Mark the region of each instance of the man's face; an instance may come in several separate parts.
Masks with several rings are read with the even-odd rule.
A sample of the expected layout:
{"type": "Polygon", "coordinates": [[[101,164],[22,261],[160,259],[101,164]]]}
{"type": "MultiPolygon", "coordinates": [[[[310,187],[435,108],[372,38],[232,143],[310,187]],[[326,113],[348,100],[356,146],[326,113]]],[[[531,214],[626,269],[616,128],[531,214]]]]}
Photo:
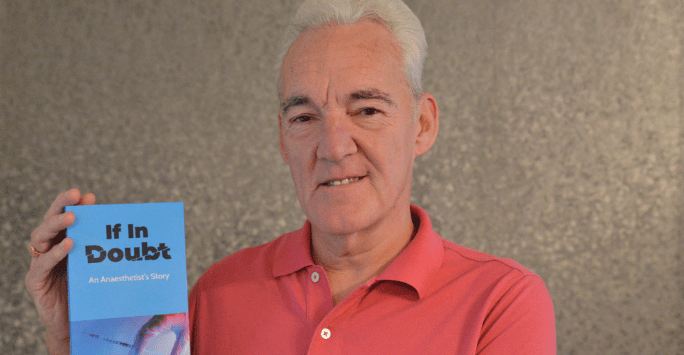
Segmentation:
{"type": "Polygon", "coordinates": [[[392,34],[383,25],[371,20],[362,20],[352,25],[331,25],[302,33],[292,45],[283,61],[281,72],[281,108],[279,112],[280,148],[283,158],[289,166],[299,201],[305,214],[312,224],[312,231],[335,235],[348,234],[377,227],[386,222],[401,209],[408,210],[413,166],[420,123],[413,120],[416,102],[406,79],[401,51],[392,34]]]}

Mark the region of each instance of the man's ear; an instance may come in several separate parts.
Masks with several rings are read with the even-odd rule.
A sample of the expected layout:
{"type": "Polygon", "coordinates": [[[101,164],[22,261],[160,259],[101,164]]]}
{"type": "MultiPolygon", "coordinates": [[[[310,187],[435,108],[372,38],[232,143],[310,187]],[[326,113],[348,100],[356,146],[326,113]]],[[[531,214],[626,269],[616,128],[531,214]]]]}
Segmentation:
{"type": "Polygon", "coordinates": [[[439,126],[439,110],[435,97],[428,93],[423,93],[420,98],[417,106],[418,114],[417,120],[418,130],[416,141],[415,157],[425,154],[433,145],[436,140],[439,126]]]}
{"type": "Polygon", "coordinates": [[[279,149],[281,156],[287,165],[289,165],[289,161],[283,142],[282,119],[280,112],[279,112],[277,116],[278,121],[279,137],[279,149]]]}

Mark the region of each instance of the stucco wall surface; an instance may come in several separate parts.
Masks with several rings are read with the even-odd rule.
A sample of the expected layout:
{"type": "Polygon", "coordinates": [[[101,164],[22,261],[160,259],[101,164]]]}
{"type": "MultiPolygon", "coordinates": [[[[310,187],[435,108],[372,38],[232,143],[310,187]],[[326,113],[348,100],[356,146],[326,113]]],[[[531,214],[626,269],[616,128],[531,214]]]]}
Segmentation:
{"type": "MultiPolygon", "coordinates": [[[[544,278],[557,311],[558,354],[684,354],[684,179],[683,174],[684,74],[684,3],[680,0],[570,1],[408,0],[425,27],[429,48],[423,81],[425,90],[434,94],[440,106],[441,124],[437,145],[417,161],[412,201],[427,210],[441,235],[465,246],[518,261],[544,278]]],[[[185,201],[189,285],[193,284],[209,265],[236,250],[268,241],[304,222],[287,168],[278,153],[274,70],[279,36],[297,4],[289,0],[215,1],[0,1],[0,347],[2,354],[46,354],[42,327],[22,281],[30,262],[26,248],[28,237],[57,193],[72,187],[96,193],[99,203],[185,201]]]]}

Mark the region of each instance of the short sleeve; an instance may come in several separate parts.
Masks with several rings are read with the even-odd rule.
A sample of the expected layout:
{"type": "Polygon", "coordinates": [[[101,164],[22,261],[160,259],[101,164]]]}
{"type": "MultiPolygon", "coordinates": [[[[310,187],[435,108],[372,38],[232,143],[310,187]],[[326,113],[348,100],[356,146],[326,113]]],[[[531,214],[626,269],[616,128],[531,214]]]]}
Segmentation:
{"type": "Polygon", "coordinates": [[[477,350],[477,355],[496,355],[500,354],[515,355],[556,355],[555,315],[551,298],[542,279],[535,275],[525,275],[510,286],[499,298],[494,300],[490,310],[485,318],[477,350]]]}

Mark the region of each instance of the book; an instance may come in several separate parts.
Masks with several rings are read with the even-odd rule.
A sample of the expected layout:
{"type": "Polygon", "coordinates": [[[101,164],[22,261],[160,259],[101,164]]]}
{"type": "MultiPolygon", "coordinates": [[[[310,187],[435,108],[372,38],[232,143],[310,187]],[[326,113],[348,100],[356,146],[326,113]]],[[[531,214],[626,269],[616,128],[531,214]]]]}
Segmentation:
{"type": "Polygon", "coordinates": [[[73,212],[76,216],[74,224],[66,229],[66,236],[74,240],[74,245],[68,256],[67,263],[71,354],[127,354],[172,355],[189,354],[188,294],[185,247],[184,212],[182,202],[133,204],[69,206],[64,210],[73,212]]]}

